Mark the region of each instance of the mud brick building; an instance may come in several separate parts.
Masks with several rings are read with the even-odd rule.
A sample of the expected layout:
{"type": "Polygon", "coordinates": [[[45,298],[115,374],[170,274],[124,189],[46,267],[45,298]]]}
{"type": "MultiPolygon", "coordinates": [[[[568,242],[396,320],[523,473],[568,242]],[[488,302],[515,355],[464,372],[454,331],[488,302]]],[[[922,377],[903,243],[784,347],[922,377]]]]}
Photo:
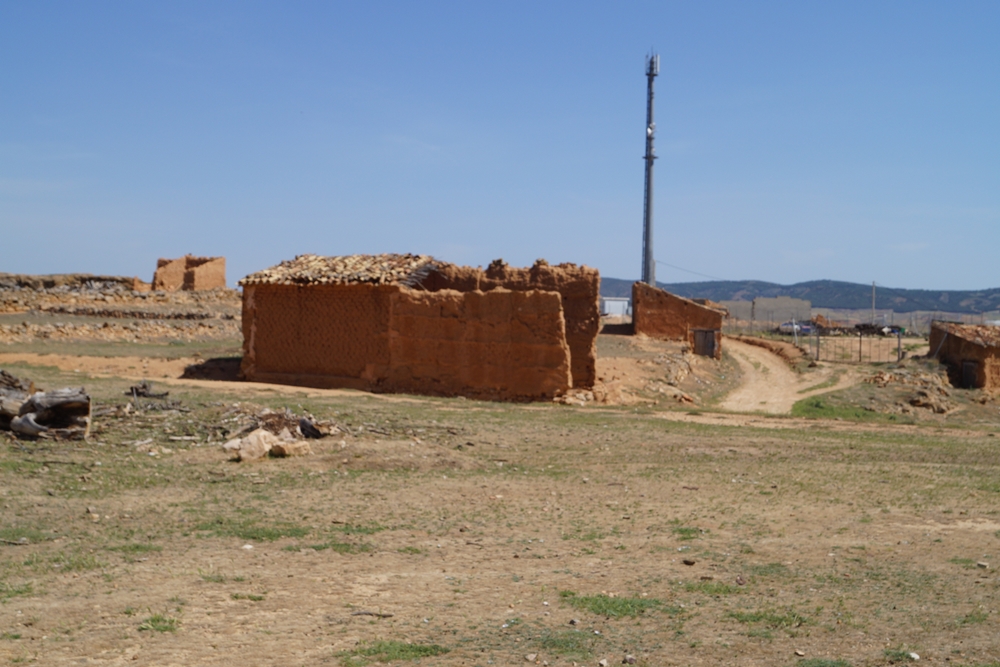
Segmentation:
{"type": "Polygon", "coordinates": [[[687,341],[694,353],[719,359],[721,355],[722,323],[728,312],[721,306],[709,301],[697,301],[684,298],[637,281],[632,288],[633,332],[655,338],[687,341]]]}
{"type": "Polygon", "coordinates": [[[929,345],[931,355],[947,365],[951,383],[955,386],[966,388],[979,388],[992,392],[1000,391],[1000,327],[985,325],[971,325],[939,321],[932,321],[929,345]]]}
{"type": "Polygon", "coordinates": [[[207,290],[226,287],[225,270],[225,257],[196,257],[187,255],[177,259],[159,259],[153,280],[152,289],[166,291],[189,290],[207,290]]]}
{"type": "Polygon", "coordinates": [[[440,262],[428,256],[387,254],[334,257],[304,255],[242,279],[244,352],[240,374],[248,380],[323,387],[348,387],[376,391],[406,392],[506,400],[534,400],[554,397],[574,386],[591,388],[595,378],[595,346],[599,323],[599,273],[595,270],[570,264],[551,266],[541,260],[528,269],[512,269],[498,259],[485,270],[440,262]]]}

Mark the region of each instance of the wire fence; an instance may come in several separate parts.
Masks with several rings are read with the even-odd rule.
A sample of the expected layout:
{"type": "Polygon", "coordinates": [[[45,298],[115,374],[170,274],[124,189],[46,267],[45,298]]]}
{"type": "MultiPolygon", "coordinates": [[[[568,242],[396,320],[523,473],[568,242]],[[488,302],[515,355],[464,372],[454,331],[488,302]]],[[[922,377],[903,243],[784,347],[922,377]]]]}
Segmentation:
{"type": "Polygon", "coordinates": [[[811,358],[820,361],[847,363],[878,363],[897,362],[902,358],[903,352],[900,338],[896,336],[832,335],[813,335],[802,341],[804,347],[808,346],[811,358]]]}

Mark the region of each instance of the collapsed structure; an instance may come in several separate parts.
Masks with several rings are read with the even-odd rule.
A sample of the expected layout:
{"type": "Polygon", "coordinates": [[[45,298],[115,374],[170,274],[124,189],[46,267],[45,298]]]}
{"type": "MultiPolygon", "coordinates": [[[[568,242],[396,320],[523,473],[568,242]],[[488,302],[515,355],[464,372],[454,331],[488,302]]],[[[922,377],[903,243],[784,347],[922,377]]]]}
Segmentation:
{"type": "Polygon", "coordinates": [[[728,311],[722,306],[708,300],[693,300],[677,296],[666,291],[637,281],[632,287],[632,310],[633,332],[655,338],[687,341],[693,353],[721,359],[722,322],[728,311]]]}
{"type": "Polygon", "coordinates": [[[153,290],[171,291],[184,290],[208,290],[226,287],[225,270],[225,257],[195,257],[189,254],[177,259],[158,259],[152,286],[153,290]]]}
{"type": "Polygon", "coordinates": [[[1000,390],[1000,327],[985,325],[971,325],[940,321],[932,321],[929,342],[931,356],[938,359],[948,366],[950,382],[955,386],[966,388],[979,388],[993,392],[1000,390]]]}
{"type": "Polygon", "coordinates": [[[240,375],[249,380],[322,387],[338,387],[510,400],[531,400],[555,397],[572,387],[591,389],[596,378],[596,338],[599,327],[599,273],[593,268],[571,264],[550,265],[541,259],[528,269],[511,268],[498,259],[486,269],[456,266],[422,255],[383,254],[334,257],[303,255],[242,279],[244,352],[240,375]]]}

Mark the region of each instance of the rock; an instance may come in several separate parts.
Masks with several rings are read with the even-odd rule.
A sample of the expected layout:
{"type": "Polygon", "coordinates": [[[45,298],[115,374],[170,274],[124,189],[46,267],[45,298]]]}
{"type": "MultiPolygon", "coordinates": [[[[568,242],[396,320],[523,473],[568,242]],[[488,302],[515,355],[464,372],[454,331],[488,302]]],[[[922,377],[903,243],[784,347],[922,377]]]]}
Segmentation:
{"type": "Polygon", "coordinates": [[[608,667],[609,663],[607,659],[600,659],[602,660],[598,661],[598,665],[601,667],[608,667]]]}
{"type": "Polygon", "coordinates": [[[570,625],[574,625],[574,626],[579,624],[579,620],[577,619],[571,619],[569,622],[570,625]]]}
{"type": "Polygon", "coordinates": [[[637,658],[631,654],[627,654],[623,659],[622,664],[626,664],[633,665],[637,663],[637,658]]]}
{"type": "Polygon", "coordinates": [[[301,441],[293,441],[289,442],[278,442],[273,445],[270,450],[270,455],[278,457],[287,457],[308,455],[312,454],[311,447],[307,442],[301,441]]]}
{"type": "Polygon", "coordinates": [[[746,580],[741,576],[743,575],[738,575],[735,581],[736,581],[737,585],[738,585],[742,586],[746,584],[746,580]]]}
{"type": "Polygon", "coordinates": [[[989,563],[982,561],[976,563],[976,567],[983,569],[989,569],[989,563]]]}
{"type": "Polygon", "coordinates": [[[804,657],[805,655],[805,653],[804,652],[800,650],[796,650],[795,652],[794,650],[794,654],[799,657],[804,657]]]}
{"type": "Polygon", "coordinates": [[[537,658],[537,654],[533,653],[531,653],[524,656],[525,661],[534,663],[537,658]]]}
{"type": "Polygon", "coordinates": [[[279,442],[276,436],[263,429],[258,429],[243,438],[231,440],[223,445],[224,450],[232,453],[234,459],[240,461],[258,460],[266,456],[275,444],[279,442]]]}
{"type": "Polygon", "coordinates": [[[913,652],[910,652],[907,654],[910,659],[914,661],[919,661],[920,657],[917,653],[913,652]]]}
{"type": "Polygon", "coordinates": [[[687,566],[692,566],[696,564],[696,561],[692,559],[684,559],[683,558],[682,563],[687,566]]]}

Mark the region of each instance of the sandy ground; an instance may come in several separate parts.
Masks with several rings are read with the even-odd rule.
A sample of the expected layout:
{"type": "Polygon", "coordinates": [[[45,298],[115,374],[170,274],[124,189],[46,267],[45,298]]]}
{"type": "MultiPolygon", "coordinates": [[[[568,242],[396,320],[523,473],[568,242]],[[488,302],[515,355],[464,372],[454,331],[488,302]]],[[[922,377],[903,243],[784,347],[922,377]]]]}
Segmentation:
{"type": "Polygon", "coordinates": [[[720,404],[720,408],[735,412],[761,412],[773,414],[788,414],[797,401],[822,393],[839,390],[857,383],[860,379],[855,369],[844,366],[837,368],[830,366],[821,367],[809,375],[799,375],[776,355],[762,348],[726,338],[725,347],[737,361],[743,374],[741,385],[727,396],[720,404]],[[836,381],[826,387],[812,388],[830,382],[833,377],[836,381]]]}

